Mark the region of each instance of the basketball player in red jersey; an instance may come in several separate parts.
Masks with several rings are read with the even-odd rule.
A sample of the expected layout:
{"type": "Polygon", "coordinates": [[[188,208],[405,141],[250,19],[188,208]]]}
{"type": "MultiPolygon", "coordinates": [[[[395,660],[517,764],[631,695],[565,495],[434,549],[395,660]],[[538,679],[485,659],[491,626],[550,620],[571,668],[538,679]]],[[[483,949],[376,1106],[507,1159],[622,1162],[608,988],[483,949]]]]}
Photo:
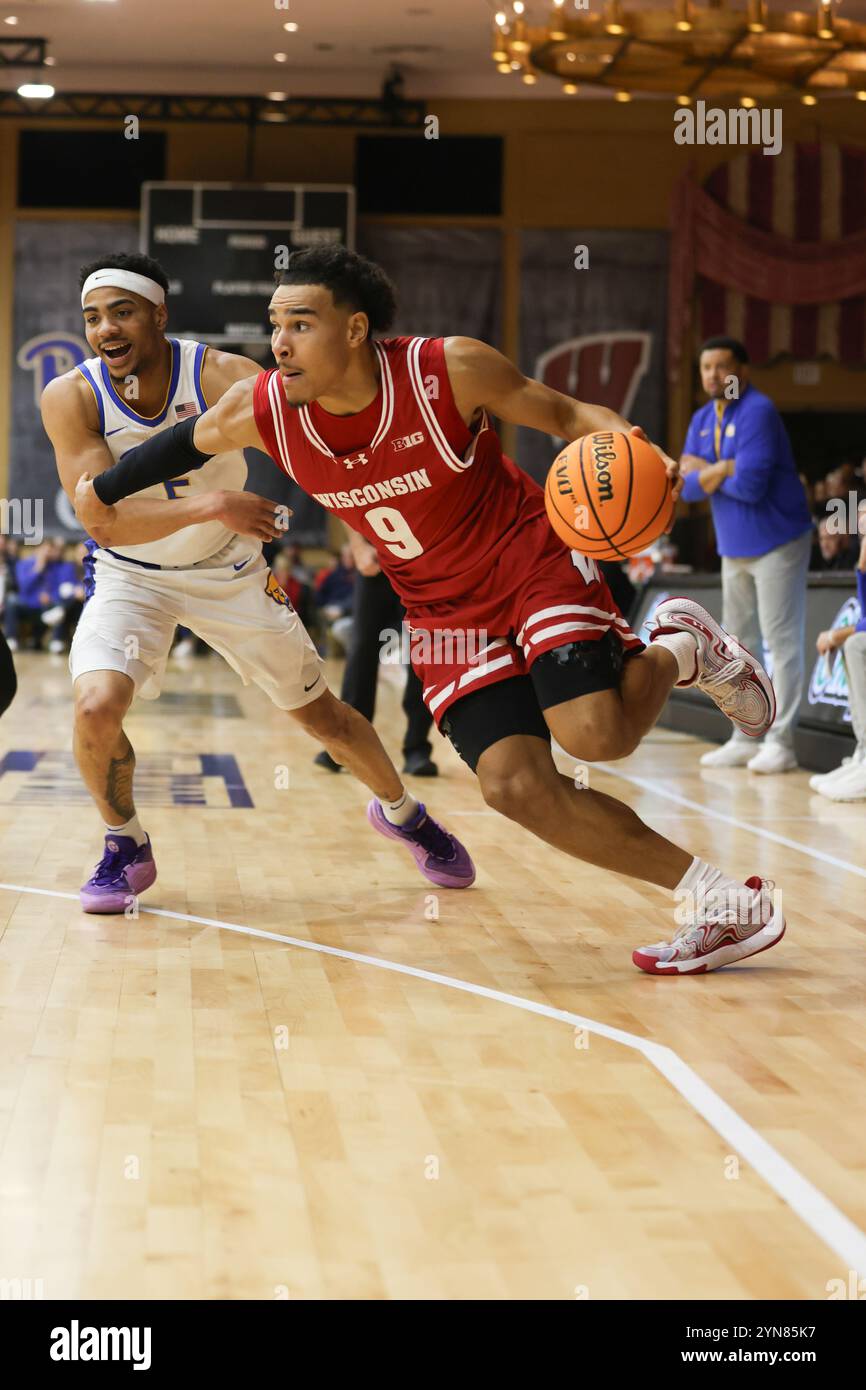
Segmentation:
{"type": "MultiPolygon", "coordinates": [[[[762,668],[695,602],[679,598],[662,604],[649,649],[627,628],[593,562],[564,548],[547,523],[542,490],[504,455],[488,414],[569,440],[598,429],[631,430],[630,424],[610,410],[576,401],[525,377],[495,349],[472,339],[372,338],[388,331],[396,312],[393,289],[380,267],[338,246],[296,253],[269,303],[277,368],[232,386],[214,408],[131,452],[93,484],[83,475],[76,499],[83,524],[111,516],[101,505],[197,466],[222,449],[263,446],[280,468],[367,541],[404,603],[413,632],[413,657],[431,714],[479,779],[487,803],[558,849],[599,866],[632,875],[670,891],[680,900],[675,939],[634,951],[634,963],[650,973],[687,974],[714,969],[766,949],[780,940],[786,925],[768,882],[755,875],[744,884],[653,832],[629,807],[605,794],[578,787],[556,770],[550,737],[584,763],[625,757],[653,726],[673,686],[697,684],[746,732],[761,734],[774,718],[773,690],[762,668]],[[484,635],[480,652],[454,652],[453,634],[484,635]],[[414,656],[419,631],[430,638],[420,660],[414,656]]],[[[677,492],[677,464],[663,456],[677,492]]]]}

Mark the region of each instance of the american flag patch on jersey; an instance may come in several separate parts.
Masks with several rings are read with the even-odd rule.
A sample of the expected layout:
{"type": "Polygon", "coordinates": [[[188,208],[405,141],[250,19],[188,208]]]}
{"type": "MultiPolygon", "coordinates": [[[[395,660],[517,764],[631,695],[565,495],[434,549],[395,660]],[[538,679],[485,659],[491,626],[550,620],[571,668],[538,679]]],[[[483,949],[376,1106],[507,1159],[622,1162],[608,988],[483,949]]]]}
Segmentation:
{"type": "Polygon", "coordinates": [[[178,419],[188,418],[198,414],[198,409],[195,402],[191,402],[180,404],[175,406],[175,414],[178,419]]]}

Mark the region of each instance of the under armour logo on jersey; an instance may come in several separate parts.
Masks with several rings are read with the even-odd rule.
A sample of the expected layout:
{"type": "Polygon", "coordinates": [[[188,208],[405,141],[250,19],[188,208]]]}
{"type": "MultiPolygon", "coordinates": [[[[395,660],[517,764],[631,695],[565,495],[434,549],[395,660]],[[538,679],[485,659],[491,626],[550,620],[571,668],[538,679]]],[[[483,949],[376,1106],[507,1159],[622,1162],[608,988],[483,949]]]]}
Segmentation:
{"type": "Polygon", "coordinates": [[[361,452],[355,456],[349,456],[343,459],[344,466],[348,469],[352,469],[358,465],[367,465],[369,461],[366,452],[361,452]]]}
{"type": "Polygon", "coordinates": [[[405,450],[416,446],[424,442],[425,437],[423,432],[419,431],[412,434],[391,441],[393,448],[397,451],[405,450]]]}

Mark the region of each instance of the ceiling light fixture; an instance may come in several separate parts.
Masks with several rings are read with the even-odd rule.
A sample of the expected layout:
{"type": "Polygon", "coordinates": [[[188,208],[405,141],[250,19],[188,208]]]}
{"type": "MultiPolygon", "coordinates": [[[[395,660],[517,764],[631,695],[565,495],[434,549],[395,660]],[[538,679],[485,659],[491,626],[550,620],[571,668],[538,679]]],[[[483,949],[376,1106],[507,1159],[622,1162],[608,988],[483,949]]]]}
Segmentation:
{"type": "Polygon", "coordinates": [[[635,0],[607,0],[590,12],[586,0],[547,0],[547,23],[534,22],[546,0],[517,0],[508,12],[517,17],[509,24],[505,8],[496,12],[493,51],[496,64],[517,58],[524,71],[567,79],[574,61],[582,61],[582,85],[676,97],[687,92],[707,100],[728,98],[739,89],[761,102],[828,95],[862,100],[866,62],[866,22],[840,19],[837,0],[817,0],[806,10],[770,9],[768,0],[648,0],[648,8],[638,7],[635,0]]]}

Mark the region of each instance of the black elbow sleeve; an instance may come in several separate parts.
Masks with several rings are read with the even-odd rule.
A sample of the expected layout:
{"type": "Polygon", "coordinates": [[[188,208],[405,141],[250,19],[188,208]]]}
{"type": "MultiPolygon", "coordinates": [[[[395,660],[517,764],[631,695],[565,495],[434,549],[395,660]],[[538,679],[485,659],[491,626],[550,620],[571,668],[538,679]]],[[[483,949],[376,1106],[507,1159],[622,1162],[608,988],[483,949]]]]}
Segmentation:
{"type": "Polygon", "coordinates": [[[130,450],[116,463],[94,479],[94,490],[104,505],[113,505],[131,494],[199,468],[212,456],[201,452],[192,441],[197,417],[191,417],[176,424],[170,429],[159,432],[150,439],[130,450]]]}

